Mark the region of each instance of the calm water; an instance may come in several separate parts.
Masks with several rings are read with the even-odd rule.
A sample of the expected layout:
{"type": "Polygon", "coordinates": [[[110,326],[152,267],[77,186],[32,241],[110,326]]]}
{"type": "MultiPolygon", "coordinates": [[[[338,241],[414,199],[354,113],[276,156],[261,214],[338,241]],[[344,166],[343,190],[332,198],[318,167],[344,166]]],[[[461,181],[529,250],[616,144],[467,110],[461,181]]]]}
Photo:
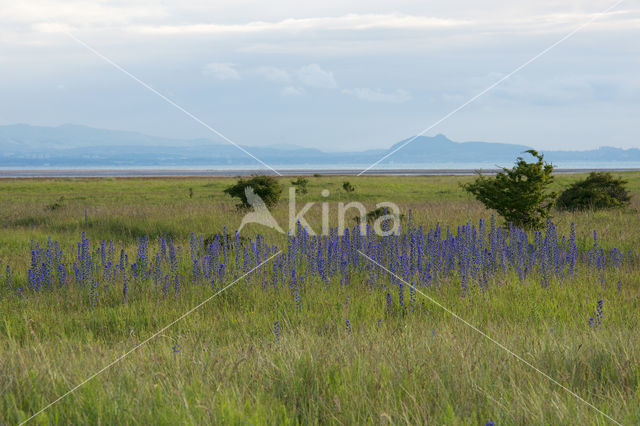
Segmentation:
{"type": "MultiPolygon", "coordinates": [[[[155,166],[139,167],[121,166],[102,167],[54,168],[46,167],[32,168],[0,167],[0,178],[29,177],[114,177],[137,176],[168,176],[247,175],[255,173],[267,173],[272,171],[264,167],[252,166],[198,166],[194,167],[182,166],[155,166]]],[[[514,163],[419,163],[398,165],[390,164],[378,165],[366,173],[369,174],[406,175],[460,175],[473,174],[479,170],[490,172],[502,167],[511,167],[514,163]]],[[[273,164],[272,166],[281,173],[289,175],[298,174],[311,174],[316,173],[354,175],[359,173],[370,164],[332,165],[281,165],[273,164]]],[[[554,164],[557,172],[573,172],[599,170],[626,171],[631,170],[640,170],[640,162],[560,162],[554,164]]]]}

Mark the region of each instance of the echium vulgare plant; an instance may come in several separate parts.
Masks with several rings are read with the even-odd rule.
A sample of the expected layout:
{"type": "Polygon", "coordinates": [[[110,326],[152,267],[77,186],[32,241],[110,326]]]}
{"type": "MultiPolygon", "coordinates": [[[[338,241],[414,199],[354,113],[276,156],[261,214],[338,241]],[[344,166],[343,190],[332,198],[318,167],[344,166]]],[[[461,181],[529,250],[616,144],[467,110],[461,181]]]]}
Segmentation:
{"type": "Polygon", "coordinates": [[[601,299],[597,301],[596,312],[595,318],[591,317],[589,320],[589,324],[591,328],[598,328],[601,326],[604,313],[603,304],[603,299],[601,299]]]}
{"type": "Polygon", "coordinates": [[[273,331],[276,343],[278,343],[280,340],[280,325],[279,321],[275,321],[273,325],[273,331]]]}
{"type": "Polygon", "coordinates": [[[249,271],[280,251],[266,266],[254,271],[245,284],[264,291],[288,289],[293,310],[300,313],[306,304],[305,297],[310,287],[335,288],[348,294],[352,286],[365,286],[380,295],[381,309],[389,316],[414,310],[416,291],[424,287],[462,286],[464,297],[473,297],[476,288],[483,291],[508,277],[515,277],[522,282],[537,282],[544,287],[575,279],[577,269],[584,276],[602,280],[615,275],[615,281],[622,280],[628,255],[617,249],[604,250],[595,234],[592,247],[577,249],[574,225],[568,238],[561,235],[551,220],[547,221],[545,229],[531,233],[512,225],[506,229],[498,226],[493,219],[489,222],[467,223],[454,228],[439,226],[429,229],[409,224],[399,233],[379,237],[367,223],[362,234],[359,225],[349,228],[341,235],[334,229],[327,235],[311,235],[302,228],[288,237],[284,249],[267,243],[263,236],[241,240],[237,234],[229,239],[225,233],[204,243],[200,237],[191,237],[192,250],[183,250],[164,234],[153,244],[146,238],[140,238],[135,253],[135,269],[130,266],[126,248],[121,248],[118,262],[112,242],[100,242],[94,247],[84,234],[69,257],[56,242],[49,240],[43,249],[34,241],[31,247],[31,260],[24,285],[22,275],[9,268],[5,279],[9,292],[14,295],[20,287],[22,296],[48,291],[53,292],[63,287],[84,293],[89,306],[121,300],[123,303],[156,293],[160,299],[180,296],[192,286],[207,283],[202,288],[212,291],[222,288],[228,281],[249,271]],[[394,277],[364,258],[363,254],[394,272],[394,277]],[[67,276],[65,268],[75,272],[67,276]]]}

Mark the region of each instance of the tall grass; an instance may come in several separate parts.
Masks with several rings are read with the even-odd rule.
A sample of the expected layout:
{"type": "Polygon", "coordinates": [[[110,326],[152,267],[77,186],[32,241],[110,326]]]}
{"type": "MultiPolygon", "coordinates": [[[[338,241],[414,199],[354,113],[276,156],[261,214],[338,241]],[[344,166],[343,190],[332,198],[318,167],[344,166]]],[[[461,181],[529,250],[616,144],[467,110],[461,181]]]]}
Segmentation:
{"type": "MultiPolygon", "coordinates": [[[[299,291],[300,303],[290,285],[265,286],[263,277],[273,265],[269,264],[252,274],[35,418],[39,423],[200,424],[396,423],[483,424],[490,420],[498,424],[606,424],[606,418],[419,295],[409,310],[409,290],[405,289],[405,308],[400,305],[397,281],[374,269],[354,270],[347,285],[337,275],[326,284],[310,280],[299,291]],[[277,339],[273,329],[276,320],[280,329],[277,339]]],[[[234,230],[242,217],[220,193],[231,180],[165,180],[3,181],[1,220],[9,226],[0,228],[0,265],[12,265],[12,290],[0,292],[0,422],[17,423],[34,413],[208,297],[214,292],[210,285],[185,283],[179,293],[158,291],[153,285],[133,282],[125,304],[120,285],[103,291],[95,307],[91,302],[90,288],[71,285],[48,291],[26,291],[31,238],[44,245],[48,236],[59,241],[69,260],[83,230],[94,247],[101,240],[114,240],[117,249],[124,248],[133,263],[138,237],[145,233],[154,241],[165,231],[183,251],[179,267],[184,278],[190,276],[189,232],[205,236],[234,230]],[[63,207],[50,211],[44,207],[64,195],[63,207]],[[188,197],[188,187],[194,188],[193,200],[188,197]]],[[[576,276],[542,286],[536,273],[521,281],[513,270],[492,277],[485,288],[470,284],[464,298],[457,275],[422,290],[623,424],[640,423],[640,298],[640,272],[637,263],[629,262],[621,269],[607,269],[604,285],[598,272],[583,266],[576,276]],[[589,326],[599,299],[604,300],[604,314],[600,327],[589,326]]],[[[413,210],[413,222],[431,228],[438,223],[455,227],[491,215],[460,192],[456,183],[464,178],[394,178],[386,189],[377,177],[353,181],[356,195],[370,207],[386,198],[413,210]]],[[[584,251],[593,245],[593,229],[598,229],[598,245],[637,253],[639,217],[633,210],[600,213],[554,214],[559,233],[568,234],[570,222],[576,222],[577,246],[584,251]]],[[[330,188],[334,201],[351,197],[338,190],[344,178],[310,178],[309,193],[299,201],[322,201],[319,189],[330,188]]],[[[285,237],[267,233],[266,240],[284,249],[285,237]]],[[[286,224],[287,207],[281,204],[273,214],[286,224]]],[[[319,230],[319,210],[306,217],[319,230]]],[[[258,226],[247,229],[247,235],[265,231],[258,226]]],[[[634,207],[638,208],[638,189],[634,186],[634,207]]]]}

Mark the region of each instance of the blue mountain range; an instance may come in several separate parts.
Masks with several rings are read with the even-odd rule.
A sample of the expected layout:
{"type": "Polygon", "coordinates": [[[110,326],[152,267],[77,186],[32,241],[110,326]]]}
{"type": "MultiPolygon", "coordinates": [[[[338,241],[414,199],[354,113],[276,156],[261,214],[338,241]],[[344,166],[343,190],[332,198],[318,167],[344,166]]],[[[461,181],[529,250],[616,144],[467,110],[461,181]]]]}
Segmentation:
{"type": "MultiPolygon", "coordinates": [[[[17,124],[0,126],[0,167],[67,167],[212,166],[258,166],[258,162],[231,144],[205,139],[180,139],[156,137],[134,132],[100,129],[70,124],[53,127],[46,127],[17,124]]],[[[437,163],[471,163],[510,164],[525,151],[536,147],[520,145],[474,141],[468,142],[455,142],[440,134],[432,137],[420,136],[384,160],[381,164],[401,168],[406,165],[437,163]]],[[[390,148],[348,152],[329,152],[292,145],[242,146],[248,151],[268,164],[283,166],[291,165],[299,166],[371,164],[406,143],[408,139],[394,144],[390,148]]],[[[545,160],[552,162],[609,162],[640,162],[640,149],[623,149],[611,147],[602,147],[594,150],[574,151],[544,150],[545,160]]]]}

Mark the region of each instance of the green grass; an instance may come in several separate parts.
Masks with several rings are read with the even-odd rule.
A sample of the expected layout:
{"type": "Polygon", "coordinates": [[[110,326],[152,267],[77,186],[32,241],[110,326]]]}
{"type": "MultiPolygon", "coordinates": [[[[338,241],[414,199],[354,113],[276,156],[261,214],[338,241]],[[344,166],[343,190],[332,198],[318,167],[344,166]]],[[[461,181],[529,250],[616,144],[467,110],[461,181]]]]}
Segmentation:
{"type": "MultiPolygon", "coordinates": [[[[349,287],[313,285],[302,289],[302,310],[298,312],[289,288],[263,289],[259,273],[246,278],[38,416],[35,421],[42,424],[94,423],[119,424],[225,424],[376,423],[483,424],[492,419],[497,424],[607,424],[609,420],[418,294],[415,310],[386,312],[385,292],[397,292],[384,274],[379,275],[374,290],[363,284],[367,277],[355,274],[349,287]],[[273,321],[280,321],[281,335],[277,343],[273,331],[273,321]],[[349,319],[354,333],[346,332],[345,320],[349,319]]],[[[542,288],[535,277],[522,283],[512,275],[497,276],[485,291],[473,287],[463,299],[454,280],[425,290],[427,294],[623,424],[640,424],[640,266],[632,264],[617,272],[609,271],[603,288],[598,277],[584,269],[577,277],[542,288]],[[603,326],[594,330],[586,324],[600,298],[605,300],[603,326]]],[[[119,287],[104,293],[94,310],[88,302],[88,291],[74,287],[40,294],[0,292],[0,421],[13,424],[25,419],[213,294],[206,286],[185,286],[179,297],[169,294],[166,298],[140,285],[132,288],[128,302],[124,305],[119,287]]],[[[146,234],[154,238],[165,231],[186,248],[190,231],[205,236],[238,228],[242,215],[221,191],[235,179],[73,179],[0,181],[0,267],[11,264],[15,286],[26,281],[31,238],[43,244],[49,236],[59,241],[67,253],[83,231],[92,241],[111,240],[134,256],[135,237],[146,234]]],[[[372,210],[379,201],[392,201],[413,212],[414,220],[428,228],[438,223],[454,227],[492,214],[458,188],[471,177],[309,177],[309,194],[298,198],[299,208],[309,200],[318,203],[306,218],[319,231],[321,202],[362,201],[372,210]],[[340,187],[346,179],[357,188],[348,195],[340,187]],[[332,191],[327,200],[319,196],[322,188],[332,191]]],[[[636,251],[640,243],[640,173],[624,173],[634,197],[630,209],[603,212],[553,213],[560,233],[568,234],[570,222],[575,222],[581,246],[590,246],[596,228],[601,246],[636,251]]],[[[273,212],[282,225],[286,227],[286,199],[273,212]]],[[[555,185],[562,188],[581,176],[560,174],[555,185]]],[[[283,237],[270,231],[266,237],[282,246],[283,237]]],[[[265,230],[254,224],[246,229],[248,235],[265,230]]]]}

